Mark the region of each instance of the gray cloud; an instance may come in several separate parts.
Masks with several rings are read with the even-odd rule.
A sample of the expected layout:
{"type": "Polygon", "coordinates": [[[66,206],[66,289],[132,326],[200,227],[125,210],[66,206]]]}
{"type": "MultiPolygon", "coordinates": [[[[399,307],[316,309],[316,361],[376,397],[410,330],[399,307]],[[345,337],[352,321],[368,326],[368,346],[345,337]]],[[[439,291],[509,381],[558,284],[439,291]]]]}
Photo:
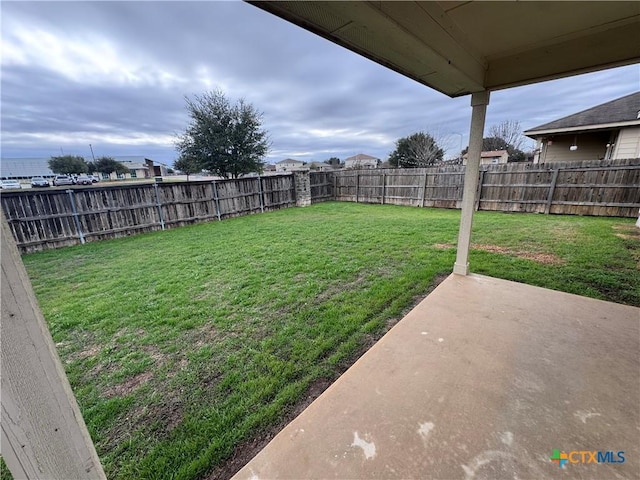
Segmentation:
{"type": "MultiPolygon", "coordinates": [[[[386,158],[396,139],[422,129],[438,133],[453,151],[467,144],[470,112],[469,98],[451,99],[242,2],[2,2],[2,151],[4,156],[49,156],[61,151],[89,156],[89,142],[99,155],[143,154],[170,164],[175,157],[172,136],[185,128],[187,121],[183,98],[219,87],[233,100],[243,97],[264,113],[264,127],[269,131],[273,146],[268,161],[294,156],[306,160],[322,160],[334,155],[342,158],[361,152],[386,158]]],[[[640,67],[632,66],[493,93],[487,116],[488,125],[508,119],[519,120],[526,129],[638,90],[640,67]]]]}

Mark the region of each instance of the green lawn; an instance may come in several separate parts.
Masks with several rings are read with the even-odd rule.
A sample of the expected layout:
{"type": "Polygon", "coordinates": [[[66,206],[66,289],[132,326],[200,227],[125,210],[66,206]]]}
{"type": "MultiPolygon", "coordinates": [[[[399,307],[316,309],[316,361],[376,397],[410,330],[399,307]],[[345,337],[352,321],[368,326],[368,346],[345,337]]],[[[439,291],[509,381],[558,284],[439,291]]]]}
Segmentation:
{"type": "MultiPolygon", "coordinates": [[[[459,211],[329,202],[305,208],[290,209],[24,256],[25,264],[89,429],[109,478],[200,478],[226,462],[237,446],[274,429],[317,382],[331,382],[440,278],[453,268],[459,211]]],[[[479,245],[470,257],[471,271],[593,297],[640,306],[640,238],[630,219],[479,212],[475,217],[473,241],[479,245]]]]}

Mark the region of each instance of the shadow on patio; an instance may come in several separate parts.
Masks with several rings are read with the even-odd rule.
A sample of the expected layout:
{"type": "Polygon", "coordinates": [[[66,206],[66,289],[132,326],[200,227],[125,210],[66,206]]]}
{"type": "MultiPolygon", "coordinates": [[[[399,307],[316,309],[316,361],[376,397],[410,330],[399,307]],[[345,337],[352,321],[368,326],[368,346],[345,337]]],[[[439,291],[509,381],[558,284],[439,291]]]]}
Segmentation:
{"type": "Polygon", "coordinates": [[[274,439],[234,477],[238,479],[305,478],[433,478],[445,479],[516,478],[640,478],[640,309],[478,275],[462,276],[452,274],[274,439]],[[556,449],[571,455],[563,469],[550,458],[556,449]],[[614,452],[600,459],[617,462],[593,463],[598,456],[573,452],[614,452]]]}

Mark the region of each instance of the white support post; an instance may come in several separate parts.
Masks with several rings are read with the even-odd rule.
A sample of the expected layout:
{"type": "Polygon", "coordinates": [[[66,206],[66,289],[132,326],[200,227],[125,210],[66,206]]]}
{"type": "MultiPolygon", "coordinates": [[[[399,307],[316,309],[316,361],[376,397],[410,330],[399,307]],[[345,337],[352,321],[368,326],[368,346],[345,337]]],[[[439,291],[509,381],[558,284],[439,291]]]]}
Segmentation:
{"type": "Polygon", "coordinates": [[[14,478],[43,479],[106,479],[105,475],[57,353],[53,341],[39,307],[4,214],[0,212],[1,232],[1,294],[2,298],[0,334],[2,343],[1,354],[1,429],[2,455],[14,478]]]}
{"type": "Polygon", "coordinates": [[[478,182],[480,161],[481,157],[486,111],[490,96],[488,91],[472,93],[471,101],[472,111],[468,157],[465,173],[463,192],[461,220],[459,230],[456,261],[453,270],[454,274],[467,275],[469,271],[468,259],[472,225],[478,182]]]}

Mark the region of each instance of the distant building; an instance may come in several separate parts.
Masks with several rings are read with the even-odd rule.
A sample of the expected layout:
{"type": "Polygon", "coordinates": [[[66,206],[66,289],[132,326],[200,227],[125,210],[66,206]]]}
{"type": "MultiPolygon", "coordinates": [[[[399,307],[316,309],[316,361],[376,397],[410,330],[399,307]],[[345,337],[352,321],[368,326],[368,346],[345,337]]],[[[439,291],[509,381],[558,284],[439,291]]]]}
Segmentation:
{"type": "Polygon", "coordinates": [[[301,161],[293,159],[286,159],[276,163],[276,171],[280,172],[300,170],[304,168],[305,163],[301,161]]]}
{"type": "MultiPolygon", "coordinates": [[[[494,164],[503,164],[508,162],[508,150],[497,150],[495,151],[485,151],[481,152],[481,165],[494,164]]],[[[467,164],[468,157],[468,153],[463,154],[463,165],[467,164]]]]}
{"type": "Polygon", "coordinates": [[[381,163],[381,160],[372,156],[361,153],[345,159],[345,168],[350,169],[367,169],[378,168],[381,163]]]}
{"type": "Polygon", "coordinates": [[[9,158],[3,157],[0,162],[0,177],[3,179],[28,179],[35,176],[49,177],[50,178],[54,176],[54,173],[49,169],[48,162],[50,157],[45,158],[39,157],[17,158],[9,158]]]}
{"type": "Polygon", "coordinates": [[[332,171],[336,169],[331,165],[323,162],[312,162],[310,165],[310,169],[314,171],[320,171],[318,172],[328,171],[332,171]]]}
{"type": "Polygon", "coordinates": [[[620,98],[527,130],[523,134],[537,141],[534,162],[539,163],[576,160],[606,160],[640,158],[640,91],[620,98]]]}
{"type": "MultiPolygon", "coordinates": [[[[0,177],[4,179],[27,179],[36,176],[42,176],[49,179],[55,175],[49,168],[48,163],[51,157],[6,158],[3,157],[0,162],[0,177]]],[[[167,167],[163,165],[155,165],[152,160],[143,156],[114,156],[113,158],[129,168],[130,173],[117,175],[113,173],[110,175],[98,172],[88,172],[91,174],[96,174],[100,173],[103,180],[111,179],[148,178],[155,176],[162,176],[167,175],[167,167]]]]}
{"type": "Polygon", "coordinates": [[[265,164],[263,171],[266,172],[275,172],[276,170],[276,165],[272,164],[267,164],[266,166],[265,164]]]}

